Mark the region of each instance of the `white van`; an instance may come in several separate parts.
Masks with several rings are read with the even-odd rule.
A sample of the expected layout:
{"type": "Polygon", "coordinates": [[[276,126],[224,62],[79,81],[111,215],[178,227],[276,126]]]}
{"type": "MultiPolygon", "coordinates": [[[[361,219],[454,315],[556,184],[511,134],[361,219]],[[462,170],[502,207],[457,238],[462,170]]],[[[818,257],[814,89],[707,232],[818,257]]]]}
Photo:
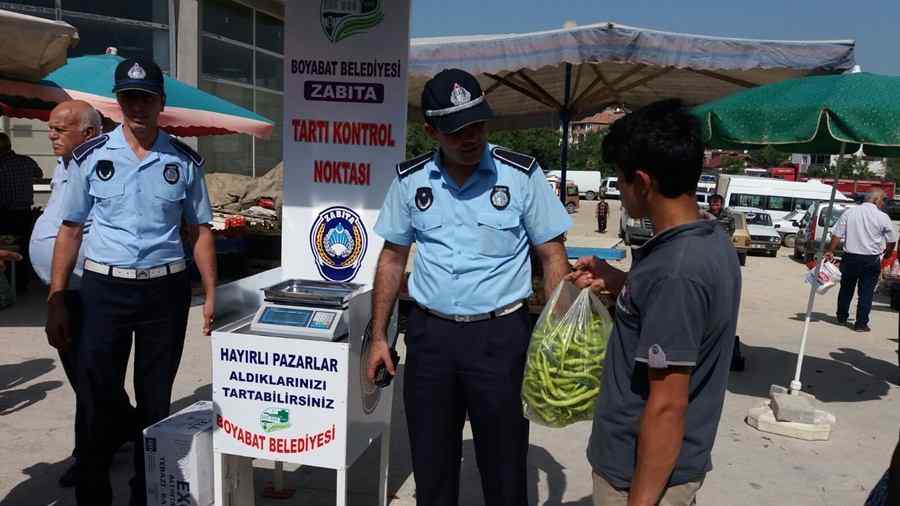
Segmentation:
{"type": "Polygon", "coordinates": [[[620,192],[617,184],[618,178],[616,177],[607,177],[602,180],[600,187],[601,191],[605,191],[606,197],[611,198],[620,198],[620,192]]]}
{"type": "MultiPolygon", "coordinates": [[[[817,181],[801,182],[787,181],[780,179],[749,176],[721,175],[718,180],[716,193],[724,197],[726,207],[750,207],[763,209],[769,213],[774,221],[780,220],[796,209],[806,209],[818,202],[828,201],[831,195],[832,187],[817,181]]],[[[836,195],[836,201],[843,202],[853,202],[839,191],[836,195]]]]}
{"type": "MultiPolygon", "coordinates": [[[[587,200],[595,200],[598,198],[603,178],[601,171],[579,170],[567,170],[566,175],[567,180],[573,182],[578,186],[580,196],[587,200]]],[[[561,171],[548,171],[546,175],[561,178],[561,171]]]]}

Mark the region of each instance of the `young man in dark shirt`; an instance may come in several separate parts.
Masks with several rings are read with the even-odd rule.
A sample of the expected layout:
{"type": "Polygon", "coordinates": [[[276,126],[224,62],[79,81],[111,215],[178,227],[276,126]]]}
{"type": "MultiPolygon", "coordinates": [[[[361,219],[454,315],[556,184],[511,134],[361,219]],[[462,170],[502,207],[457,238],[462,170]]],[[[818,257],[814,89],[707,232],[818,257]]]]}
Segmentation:
{"type": "Polygon", "coordinates": [[[703,162],[703,148],[698,125],[677,100],[656,102],[615,122],[603,143],[603,158],[617,167],[622,203],[631,217],[652,219],[657,234],[641,248],[635,249],[631,271],[625,273],[591,256],[580,259],[570,277],[576,284],[617,293],[615,322],[605,358],[603,384],[597,404],[587,455],[593,469],[594,506],[625,505],[691,506],[711,464],[710,456],[722,409],[736,327],[741,287],[740,269],[729,237],[715,221],[701,220],[694,195],[703,162]]]}

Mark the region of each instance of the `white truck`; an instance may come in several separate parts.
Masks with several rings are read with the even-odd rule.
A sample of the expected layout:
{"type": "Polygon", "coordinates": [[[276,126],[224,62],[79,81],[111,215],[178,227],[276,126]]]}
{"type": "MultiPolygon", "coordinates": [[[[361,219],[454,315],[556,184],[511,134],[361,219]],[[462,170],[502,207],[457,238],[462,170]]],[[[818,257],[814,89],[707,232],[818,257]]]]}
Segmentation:
{"type": "MultiPolygon", "coordinates": [[[[583,170],[566,170],[566,180],[576,183],[579,189],[579,195],[587,200],[594,200],[598,198],[603,177],[601,171],[583,170]]],[[[546,175],[561,178],[561,171],[548,171],[546,175]]]]}

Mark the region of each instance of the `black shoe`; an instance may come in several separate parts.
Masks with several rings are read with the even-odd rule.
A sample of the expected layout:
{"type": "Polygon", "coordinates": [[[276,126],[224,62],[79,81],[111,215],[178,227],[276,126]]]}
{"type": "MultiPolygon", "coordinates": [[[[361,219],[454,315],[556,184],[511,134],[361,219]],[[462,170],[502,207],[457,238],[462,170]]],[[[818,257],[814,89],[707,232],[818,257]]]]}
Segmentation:
{"type": "Polygon", "coordinates": [[[77,466],[74,462],[61,476],[58,481],[59,486],[63,488],[71,488],[75,486],[77,482],[77,466]]]}
{"type": "Polygon", "coordinates": [[[869,326],[867,325],[855,325],[853,329],[854,331],[859,332],[870,332],[871,330],[869,326]]]}
{"type": "Polygon", "coordinates": [[[836,318],[838,324],[846,324],[848,321],[848,317],[844,317],[838,316],[836,318]]]}

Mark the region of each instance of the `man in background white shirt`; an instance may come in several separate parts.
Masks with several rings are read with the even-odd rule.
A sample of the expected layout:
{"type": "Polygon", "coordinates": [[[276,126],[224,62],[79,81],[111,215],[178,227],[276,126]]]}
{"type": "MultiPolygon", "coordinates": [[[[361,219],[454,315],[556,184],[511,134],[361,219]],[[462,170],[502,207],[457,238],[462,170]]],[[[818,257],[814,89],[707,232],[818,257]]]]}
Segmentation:
{"type": "Polygon", "coordinates": [[[858,303],[854,330],[861,332],[871,331],[868,324],[875,288],[880,274],[882,258],[892,251],[899,235],[888,215],[881,210],[884,206],[885,194],[882,190],[875,189],[867,196],[866,202],[859,206],[845,211],[834,227],[832,238],[825,255],[828,259],[833,258],[833,254],[842,239],[844,240],[844,253],[840,267],[842,277],[838,300],[837,318],[840,323],[847,323],[850,303],[858,283],[858,303]]]}

